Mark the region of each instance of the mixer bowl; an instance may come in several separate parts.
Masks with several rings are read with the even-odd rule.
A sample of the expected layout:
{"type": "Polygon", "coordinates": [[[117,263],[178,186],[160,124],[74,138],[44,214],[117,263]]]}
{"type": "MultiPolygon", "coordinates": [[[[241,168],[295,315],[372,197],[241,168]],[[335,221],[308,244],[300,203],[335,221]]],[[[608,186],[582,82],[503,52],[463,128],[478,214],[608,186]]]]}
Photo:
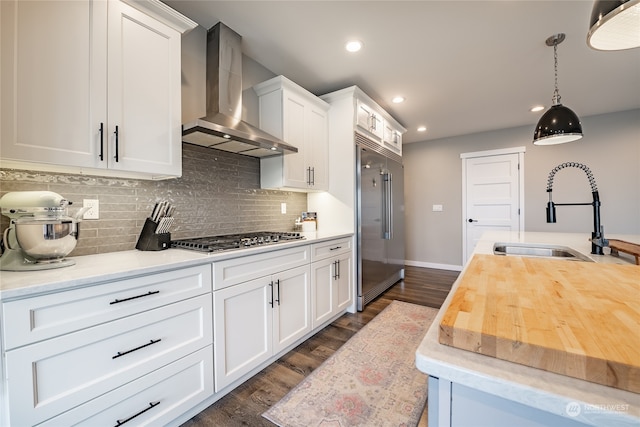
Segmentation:
{"type": "Polygon", "coordinates": [[[77,243],[78,227],[78,223],[74,218],[65,217],[60,219],[19,219],[15,221],[15,229],[16,239],[22,250],[29,256],[41,262],[60,260],[70,253],[75,247],[77,243]]]}

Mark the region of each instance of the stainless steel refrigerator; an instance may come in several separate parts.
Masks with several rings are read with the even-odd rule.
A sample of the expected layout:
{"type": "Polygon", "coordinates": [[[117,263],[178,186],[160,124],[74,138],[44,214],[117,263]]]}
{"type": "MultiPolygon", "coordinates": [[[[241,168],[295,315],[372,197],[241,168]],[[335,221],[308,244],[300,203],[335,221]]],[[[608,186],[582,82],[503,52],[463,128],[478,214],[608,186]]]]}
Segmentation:
{"type": "Polygon", "coordinates": [[[357,243],[357,279],[358,289],[357,310],[362,311],[365,305],[374,299],[396,282],[404,278],[404,173],[401,157],[362,137],[356,137],[356,176],[357,243]]]}

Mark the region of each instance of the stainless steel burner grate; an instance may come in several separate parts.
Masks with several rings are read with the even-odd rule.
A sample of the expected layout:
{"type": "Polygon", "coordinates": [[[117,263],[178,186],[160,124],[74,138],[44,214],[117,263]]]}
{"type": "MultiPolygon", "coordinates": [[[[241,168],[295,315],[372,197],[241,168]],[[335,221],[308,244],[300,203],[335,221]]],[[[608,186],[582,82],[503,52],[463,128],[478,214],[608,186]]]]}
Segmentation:
{"type": "Polygon", "coordinates": [[[300,233],[290,232],[255,232],[257,233],[237,234],[182,239],[171,241],[171,247],[176,248],[180,248],[204,252],[214,252],[238,249],[247,248],[257,246],[276,244],[288,241],[305,239],[300,233]]]}

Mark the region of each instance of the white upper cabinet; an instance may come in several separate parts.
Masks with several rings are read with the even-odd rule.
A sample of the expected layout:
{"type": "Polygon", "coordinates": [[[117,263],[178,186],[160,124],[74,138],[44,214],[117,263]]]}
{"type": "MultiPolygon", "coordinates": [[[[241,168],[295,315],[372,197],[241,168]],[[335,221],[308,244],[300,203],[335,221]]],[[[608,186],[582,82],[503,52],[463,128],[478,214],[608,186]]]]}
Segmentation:
{"type": "Polygon", "coordinates": [[[373,136],[378,141],[382,139],[383,135],[383,118],[374,108],[361,100],[357,100],[357,108],[356,125],[358,130],[368,136],[373,136]]]}
{"type": "Polygon", "coordinates": [[[363,92],[357,86],[346,90],[352,90],[355,98],[355,130],[373,141],[390,150],[396,154],[401,155],[402,151],[402,134],[407,131],[383,109],[363,92]]]}
{"type": "Polygon", "coordinates": [[[385,120],[383,130],[383,143],[385,147],[390,149],[398,154],[402,154],[402,132],[395,127],[391,122],[385,120]]]}
{"type": "Polygon", "coordinates": [[[136,7],[117,0],[55,1],[1,1],[3,51],[1,68],[2,102],[1,108],[2,166],[42,170],[142,178],[162,178],[181,176],[181,67],[180,63],[181,33],[196,25],[158,1],[135,2],[136,7]]]}
{"type": "Polygon", "coordinates": [[[261,158],[261,188],[284,188],[307,191],[324,191],[328,189],[329,181],[328,104],[283,76],[279,76],[253,87],[259,98],[260,128],[294,146],[298,149],[297,153],[261,158]]]}

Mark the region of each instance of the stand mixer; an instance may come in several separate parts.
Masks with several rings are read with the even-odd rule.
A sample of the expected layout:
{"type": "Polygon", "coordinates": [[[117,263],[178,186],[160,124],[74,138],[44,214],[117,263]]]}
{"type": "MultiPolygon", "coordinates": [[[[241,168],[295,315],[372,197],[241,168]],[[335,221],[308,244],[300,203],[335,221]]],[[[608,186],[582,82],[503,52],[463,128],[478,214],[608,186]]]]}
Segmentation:
{"type": "Polygon", "coordinates": [[[56,193],[48,191],[21,191],[9,192],[0,198],[0,213],[10,218],[10,224],[3,234],[4,251],[0,257],[0,270],[11,271],[24,271],[43,270],[70,266],[75,264],[74,260],[64,258],[76,247],[78,233],[79,219],[88,208],[81,209],[74,218],[67,216],[67,206],[72,203],[56,193]]]}

